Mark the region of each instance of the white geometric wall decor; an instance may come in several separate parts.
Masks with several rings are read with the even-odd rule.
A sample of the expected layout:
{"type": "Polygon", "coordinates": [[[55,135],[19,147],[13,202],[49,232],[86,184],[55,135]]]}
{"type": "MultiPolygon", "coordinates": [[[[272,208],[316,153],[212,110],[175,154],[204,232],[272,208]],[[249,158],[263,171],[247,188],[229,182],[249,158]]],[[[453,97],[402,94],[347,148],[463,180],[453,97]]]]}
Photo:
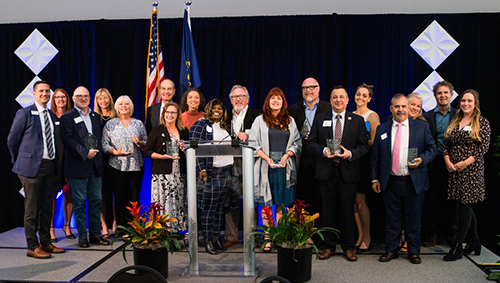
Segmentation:
{"type": "MultiPolygon", "coordinates": [[[[437,82],[445,80],[434,70],[413,92],[419,93],[422,97],[423,102],[422,103],[422,109],[428,111],[436,107],[436,102],[434,98],[433,87],[437,82]]],[[[453,101],[458,95],[454,90],[451,101],[453,101]]]]}
{"type": "MultiPolygon", "coordinates": [[[[34,78],[19,95],[15,99],[23,108],[30,105],[34,103],[35,101],[33,94],[33,89],[34,83],[40,80],[42,80],[37,76],[34,77],[34,78]]],[[[50,110],[51,105],[49,100],[49,102],[47,106],[50,110]]],[[[51,97],[52,99],[53,92],[51,89],[51,97]]]]}
{"type": "Polygon", "coordinates": [[[435,20],[409,45],[435,70],[459,45],[435,20]]]}
{"type": "MultiPolygon", "coordinates": [[[[434,20],[410,45],[433,69],[433,71],[413,92],[419,93],[422,97],[423,101],[422,106],[423,110],[428,111],[436,107],[436,103],[432,89],[437,82],[445,80],[434,70],[460,45],[434,20]]],[[[458,95],[454,90],[451,100],[452,102],[458,95]]]]}
{"type": "Polygon", "coordinates": [[[14,53],[37,75],[38,75],[43,68],[51,61],[58,52],[58,51],[36,28],[28,37],[18,48],[14,53]]]}

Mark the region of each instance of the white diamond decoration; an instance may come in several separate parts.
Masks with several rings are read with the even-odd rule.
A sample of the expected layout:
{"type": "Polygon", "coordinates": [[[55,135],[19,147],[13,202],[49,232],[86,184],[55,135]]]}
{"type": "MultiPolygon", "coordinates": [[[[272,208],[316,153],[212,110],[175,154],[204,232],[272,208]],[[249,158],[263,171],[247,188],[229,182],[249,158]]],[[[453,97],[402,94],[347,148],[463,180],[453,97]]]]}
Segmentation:
{"type": "MultiPolygon", "coordinates": [[[[433,71],[413,92],[419,93],[422,97],[423,100],[422,105],[423,110],[428,111],[434,109],[437,105],[434,97],[433,86],[437,83],[444,80],[436,71],[433,71]]],[[[451,100],[452,102],[458,95],[454,90],[451,100]]]]}
{"type": "MultiPolygon", "coordinates": [[[[17,96],[15,100],[24,108],[28,106],[29,106],[35,102],[35,99],[33,95],[33,87],[36,81],[42,80],[37,76],[36,76],[21,93],[17,96]]],[[[50,109],[51,105],[50,100],[48,104],[47,103],[47,108],[50,109]]],[[[51,97],[52,99],[53,92],[51,89],[51,97]]]]}
{"type": "Polygon", "coordinates": [[[460,45],[435,21],[433,21],[410,45],[434,70],[460,45]]]}
{"type": "Polygon", "coordinates": [[[58,50],[36,29],[28,36],[28,37],[18,48],[14,53],[37,75],[38,75],[43,68],[51,61],[58,52],[58,50]]]}

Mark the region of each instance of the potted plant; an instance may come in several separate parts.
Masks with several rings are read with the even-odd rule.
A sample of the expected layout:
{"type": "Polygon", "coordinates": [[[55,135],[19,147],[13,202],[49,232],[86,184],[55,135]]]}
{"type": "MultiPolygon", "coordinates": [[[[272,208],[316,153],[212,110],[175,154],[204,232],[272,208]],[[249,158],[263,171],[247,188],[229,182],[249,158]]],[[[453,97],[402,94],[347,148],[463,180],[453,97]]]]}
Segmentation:
{"type": "Polygon", "coordinates": [[[132,245],[134,256],[134,264],[139,265],[144,265],[152,268],[158,271],[166,278],[168,278],[168,252],[173,253],[174,250],[181,250],[181,245],[176,235],[171,234],[168,223],[178,221],[174,218],[170,217],[170,214],[160,215],[160,211],[164,210],[162,206],[154,201],[143,209],[142,205],[137,208],[137,202],[131,202],[132,206],[127,208],[133,217],[132,221],[127,223],[131,226],[125,227],[120,225],[116,227],[117,231],[123,236],[116,239],[121,239],[125,242],[123,246],[123,256],[126,262],[126,248],[132,245]]]}
{"type": "Polygon", "coordinates": [[[336,229],[329,227],[324,227],[318,228],[314,226],[314,221],[319,217],[319,213],[311,215],[305,210],[306,204],[300,200],[295,200],[290,208],[286,209],[285,205],[281,204],[283,215],[275,224],[271,207],[264,207],[262,216],[263,220],[263,224],[256,227],[251,234],[257,236],[263,243],[262,247],[265,247],[267,243],[272,243],[273,248],[277,248],[278,254],[278,276],[284,277],[293,282],[303,282],[307,281],[311,278],[312,260],[312,251],[314,250],[317,256],[319,252],[311,237],[316,234],[323,240],[322,232],[332,232],[339,236],[340,232],[336,229]]]}

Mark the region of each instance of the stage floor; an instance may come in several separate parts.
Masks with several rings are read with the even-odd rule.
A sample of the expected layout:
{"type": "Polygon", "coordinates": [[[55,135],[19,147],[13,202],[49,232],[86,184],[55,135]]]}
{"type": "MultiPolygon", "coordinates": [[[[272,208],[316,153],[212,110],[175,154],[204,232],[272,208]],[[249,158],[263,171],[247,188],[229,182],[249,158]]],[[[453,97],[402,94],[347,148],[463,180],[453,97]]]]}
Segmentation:
{"type": "MultiPolygon", "coordinates": [[[[433,248],[422,247],[421,253],[422,265],[412,265],[403,253],[399,258],[387,263],[378,263],[378,258],[384,251],[383,245],[374,245],[368,253],[358,253],[358,262],[348,262],[343,256],[338,254],[328,260],[313,260],[312,279],[308,282],[468,282],[487,282],[485,272],[479,264],[496,262],[500,258],[484,247],[480,256],[471,255],[455,262],[445,262],[441,259],[448,250],[448,246],[440,245],[433,248]]],[[[120,247],[122,242],[116,241],[113,246],[102,247],[93,245],[86,249],[79,248],[76,240],[66,239],[61,229],[55,230],[59,241],[55,246],[67,249],[65,254],[56,254],[50,259],[35,259],[26,256],[26,244],[23,228],[17,228],[0,234],[0,280],[8,282],[106,282],[114,273],[127,265],[123,258],[120,247]]],[[[257,250],[255,255],[256,277],[244,277],[229,273],[220,272],[211,276],[193,276],[185,275],[189,262],[189,255],[186,250],[169,255],[169,275],[168,282],[230,282],[260,282],[265,278],[276,274],[276,253],[263,253],[257,250]]],[[[213,265],[230,263],[243,265],[243,245],[241,243],[232,247],[227,251],[214,256],[204,252],[204,248],[200,248],[199,257],[200,265],[213,265]]],[[[126,251],[128,263],[133,264],[133,256],[131,251],[126,251]]]]}

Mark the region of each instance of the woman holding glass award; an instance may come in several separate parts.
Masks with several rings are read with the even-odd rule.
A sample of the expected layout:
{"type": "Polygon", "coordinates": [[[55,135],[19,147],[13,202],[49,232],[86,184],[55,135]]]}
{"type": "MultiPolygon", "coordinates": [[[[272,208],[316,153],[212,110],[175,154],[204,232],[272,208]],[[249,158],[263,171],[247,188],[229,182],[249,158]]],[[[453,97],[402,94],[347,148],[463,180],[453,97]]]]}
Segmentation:
{"type": "MultiPolygon", "coordinates": [[[[276,204],[276,221],[280,220],[282,213],[280,204],[290,205],[295,199],[297,174],[297,167],[302,145],[300,135],[294,120],[288,113],[288,105],[284,94],[280,88],[275,87],[268,93],[263,106],[263,114],[257,117],[252,126],[249,139],[256,150],[259,157],[254,164],[254,184],[255,200],[258,205],[263,206],[268,206],[276,204]]],[[[271,252],[272,243],[268,243],[264,248],[264,252],[271,252]]]]}
{"type": "Polygon", "coordinates": [[[142,150],[146,144],[147,138],[145,127],[143,122],[131,117],[134,110],[134,106],[130,98],[126,95],[122,95],[116,100],[115,107],[117,118],[112,119],[106,123],[103,131],[102,144],[104,152],[110,155],[109,161],[110,169],[109,173],[115,200],[115,217],[117,225],[125,226],[129,215],[126,206],[130,206],[130,201],[139,201],[140,192],[144,170],[143,165],[142,150]]]}
{"type": "Polygon", "coordinates": [[[164,210],[159,212],[162,214],[170,213],[172,217],[176,218],[179,221],[169,223],[173,233],[177,233],[187,229],[187,224],[186,192],[185,188],[186,160],[183,152],[184,143],[178,141],[188,140],[189,135],[188,131],[182,123],[181,111],[179,106],[175,103],[171,102],[166,104],[163,108],[160,121],[160,125],[153,127],[149,135],[144,151],[145,156],[152,159],[152,171],[151,202],[155,202],[163,206],[164,210]]]}
{"type": "MultiPolygon", "coordinates": [[[[223,209],[224,200],[231,184],[231,176],[232,166],[234,161],[232,156],[216,156],[208,158],[196,158],[196,170],[199,175],[199,184],[201,185],[198,191],[198,205],[201,210],[202,234],[206,244],[205,248],[207,253],[214,255],[218,253],[217,250],[228,250],[220,242],[220,234],[221,226],[224,214],[223,209]]],[[[196,121],[191,128],[189,135],[189,140],[208,141],[219,141],[218,144],[222,141],[231,141],[230,132],[230,122],[227,118],[227,111],[220,99],[213,99],[205,106],[206,119],[196,121]]]]}
{"type": "MultiPolygon", "coordinates": [[[[371,190],[371,182],[369,174],[370,170],[370,155],[366,154],[361,159],[361,172],[365,172],[367,174],[362,174],[361,181],[359,182],[358,189],[356,194],[354,212],[355,210],[355,218],[358,229],[358,239],[355,246],[359,252],[368,252],[371,243],[370,228],[370,211],[366,201],[366,196],[371,190]]],[[[375,137],[376,130],[380,122],[378,114],[368,108],[368,104],[371,100],[373,96],[373,85],[368,85],[364,83],[362,85],[358,86],[355,95],[355,101],[357,109],[353,113],[363,117],[366,124],[367,130],[369,135],[368,139],[368,143],[371,148],[375,137]]]]}

